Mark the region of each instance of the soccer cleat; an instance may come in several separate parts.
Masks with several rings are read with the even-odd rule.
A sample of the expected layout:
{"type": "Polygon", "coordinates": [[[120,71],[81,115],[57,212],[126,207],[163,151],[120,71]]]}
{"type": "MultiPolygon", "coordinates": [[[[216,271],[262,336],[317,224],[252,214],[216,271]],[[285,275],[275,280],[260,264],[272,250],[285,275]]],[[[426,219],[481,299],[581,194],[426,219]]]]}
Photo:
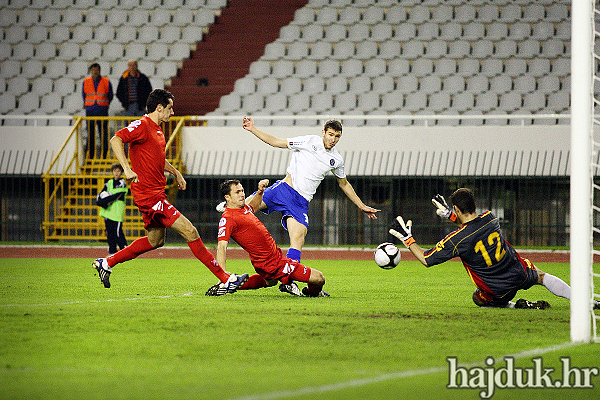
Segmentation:
{"type": "Polygon", "coordinates": [[[279,286],[279,290],[284,293],[289,293],[290,295],[297,296],[303,296],[303,295],[295,282],[291,282],[288,284],[280,284],[279,286]]]}
{"type": "Polygon", "coordinates": [[[98,259],[97,259],[93,262],[93,266],[98,272],[100,279],[103,284],[105,288],[110,288],[110,284],[109,277],[111,273],[111,269],[107,264],[106,258],[100,258],[98,259]]]}
{"type": "Polygon", "coordinates": [[[312,295],[309,290],[308,287],[306,287],[302,289],[302,291],[303,295],[307,297],[330,297],[329,293],[328,293],[323,290],[322,290],[316,295],[312,295]]]}
{"type": "Polygon", "coordinates": [[[223,213],[225,210],[226,202],[220,202],[215,208],[217,212],[223,213]]]}
{"type": "Polygon", "coordinates": [[[241,275],[231,274],[227,282],[222,283],[222,282],[216,284],[210,287],[205,294],[207,296],[219,296],[224,295],[228,293],[234,293],[242,284],[248,280],[249,275],[247,273],[241,275]]]}
{"type": "Polygon", "coordinates": [[[519,309],[546,309],[551,307],[549,303],[543,300],[539,301],[531,302],[524,299],[520,299],[516,301],[514,308],[519,309]]]}
{"type": "Polygon", "coordinates": [[[598,301],[594,300],[594,302],[593,309],[596,310],[600,310],[600,301],[598,301]]]}

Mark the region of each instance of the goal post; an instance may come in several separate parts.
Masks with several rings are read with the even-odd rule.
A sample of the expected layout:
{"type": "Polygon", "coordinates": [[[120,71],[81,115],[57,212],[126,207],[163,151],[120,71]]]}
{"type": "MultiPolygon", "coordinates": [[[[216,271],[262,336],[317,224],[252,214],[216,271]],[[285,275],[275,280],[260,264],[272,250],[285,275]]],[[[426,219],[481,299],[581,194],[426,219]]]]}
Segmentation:
{"type": "Polygon", "coordinates": [[[593,53],[595,29],[594,30],[595,1],[585,0],[572,0],[571,75],[572,82],[571,91],[571,148],[570,197],[570,275],[571,291],[570,314],[570,334],[572,342],[590,342],[592,338],[592,310],[591,306],[592,290],[592,240],[593,236],[592,225],[593,212],[592,207],[592,186],[593,182],[592,165],[593,125],[593,65],[595,61],[593,53]]]}

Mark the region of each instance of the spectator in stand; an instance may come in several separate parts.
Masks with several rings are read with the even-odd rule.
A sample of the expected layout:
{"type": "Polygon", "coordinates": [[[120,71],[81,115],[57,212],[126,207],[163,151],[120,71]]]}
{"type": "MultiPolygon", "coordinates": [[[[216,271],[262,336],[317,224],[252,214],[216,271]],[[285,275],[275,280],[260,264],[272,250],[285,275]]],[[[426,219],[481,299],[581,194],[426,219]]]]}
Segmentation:
{"type": "Polygon", "coordinates": [[[128,68],[123,74],[119,80],[116,95],[124,109],[124,114],[128,116],[143,116],[145,112],[147,99],[152,89],[149,78],[138,70],[137,61],[131,59],[128,63],[128,68]]]}
{"type": "MultiPolygon", "coordinates": [[[[104,117],[108,116],[109,105],[113,98],[113,92],[112,85],[107,77],[101,76],[101,68],[98,63],[94,63],[89,68],[90,76],[85,78],[82,90],[82,94],[86,113],[86,117],[104,117]]],[[[90,159],[96,157],[96,130],[100,137],[102,159],[106,158],[108,150],[109,133],[108,132],[108,120],[88,120],[87,126],[88,128],[87,149],[86,153],[90,159]]]]}

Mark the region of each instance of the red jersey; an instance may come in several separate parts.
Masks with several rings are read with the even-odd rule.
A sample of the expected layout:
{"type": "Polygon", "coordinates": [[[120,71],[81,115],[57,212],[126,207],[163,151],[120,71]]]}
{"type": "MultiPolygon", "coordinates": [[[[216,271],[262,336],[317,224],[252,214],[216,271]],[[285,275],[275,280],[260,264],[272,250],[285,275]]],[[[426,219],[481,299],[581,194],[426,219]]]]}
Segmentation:
{"type": "Polygon", "coordinates": [[[165,151],[166,143],[165,138],[160,126],[155,123],[152,119],[146,115],[140,119],[132,122],[126,127],[118,131],[115,135],[122,139],[123,143],[129,143],[129,154],[131,162],[131,168],[138,176],[139,182],[132,182],[131,187],[132,194],[135,202],[139,205],[157,197],[163,197],[165,193],[166,178],[164,173],[165,161],[165,151]]]}
{"type": "Polygon", "coordinates": [[[281,249],[278,248],[274,240],[264,225],[254,214],[252,207],[245,205],[244,208],[236,209],[226,208],[219,222],[218,240],[224,240],[228,241],[232,238],[246,251],[248,252],[252,263],[254,267],[267,271],[273,271],[278,268],[279,261],[283,257],[281,249]]]}

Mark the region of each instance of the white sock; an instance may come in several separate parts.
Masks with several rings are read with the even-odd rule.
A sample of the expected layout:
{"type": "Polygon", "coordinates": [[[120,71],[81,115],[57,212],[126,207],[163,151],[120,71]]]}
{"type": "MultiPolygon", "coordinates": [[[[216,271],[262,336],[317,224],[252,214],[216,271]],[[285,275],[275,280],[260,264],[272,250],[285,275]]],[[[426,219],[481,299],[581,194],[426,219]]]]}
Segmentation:
{"type": "Polygon", "coordinates": [[[569,285],[559,278],[550,274],[546,273],[543,279],[543,284],[549,291],[558,296],[568,299],[570,299],[571,289],[569,285]]]}

